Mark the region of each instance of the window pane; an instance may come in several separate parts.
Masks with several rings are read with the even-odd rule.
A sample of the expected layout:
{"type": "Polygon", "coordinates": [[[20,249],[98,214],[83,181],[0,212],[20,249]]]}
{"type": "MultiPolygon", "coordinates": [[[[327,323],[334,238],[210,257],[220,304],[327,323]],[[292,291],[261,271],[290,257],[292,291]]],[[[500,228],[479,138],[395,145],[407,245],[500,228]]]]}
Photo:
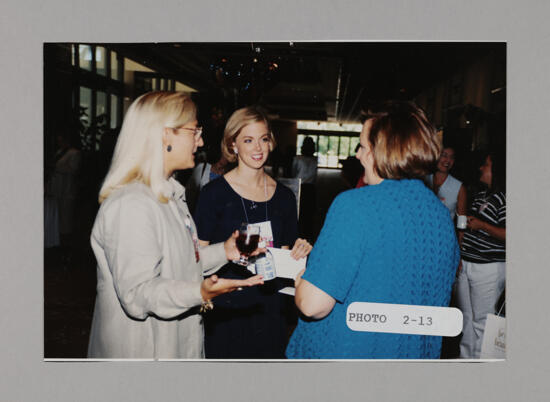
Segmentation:
{"type": "Polygon", "coordinates": [[[351,137],[350,140],[350,155],[352,155],[352,156],[356,154],[356,152],[355,150],[357,146],[358,143],[359,145],[359,137],[351,137]]]}
{"type": "Polygon", "coordinates": [[[337,136],[330,136],[329,139],[329,145],[327,153],[328,155],[328,166],[331,167],[337,167],[338,165],[338,151],[339,137],[337,136]]]}
{"type": "Polygon", "coordinates": [[[118,60],[116,52],[112,51],[111,52],[111,58],[110,62],[111,66],[111,78],[115,80],[119,80],[120,79],[118,71],[118,60]]]}
{"type": "Polygon", "coordinates": [[[349,157],[349,151],[350,137],[341,137],[340,140],[340,144],[339,157],[342,158],[347,158],[348,155],[349,157]]]}
{"type": "Polygon", "coordinates": [[[72,66],[75,66],[76,62],[75,57],[76,47],[75,45],[71,45],[71,62],[72,66]]]}
{"type": "Polygon", "coordinates": [[[92,92],[90,88],[80,87],[80,106],[81,110],[80,115],[80,120],[84,126],[89,127],[91,122],[91,100],[92,92]]]}
{"type": "Polygon", "coordinates": [[[107,122],[107,113],[106,115],[107,107],[107,95],[105,92],[97,91],[96,98],[96,122],[97,130],[95,142],[95,150],[99,150],[99,146],[101,139],[101,133],[105,130],[107,122]]]}
{"type": "Polygon", "coordinates": [[[92,70],[92,51],[90,46],[86,45],[79,45],[79,64],[80,68],[90,71],[92,70]]]}
{"type": "Polygon", "coordinates": [[[328,136],[319,136],[318,147],[318,165],[324,167],[328,166],[328,159],[327,155],[328,147],[328,136]]]}
{"type": "Polygon", "coordinates": [[[152,78],[152,90],[158,90],[157,84],[157,80],[156,78],[152,78]]]}
{"type": "Polygon", "coordinates": [[[307,135],[299,134],[298,134],[297,138],[297,142],[296,146],[297,150],[297,155],[301,155],[301,147],[303,143],[303,141],[306,136],[307,135]]]}
{"type": "Polygon", "coordinates": [[[143,78],[142,83],[144,93],[145,92],[155,90],[154,86],[154,82],[153,81],[151,81],[155,79],[147,78],[143,78]]]}
{"type": "Polygon", "coordinates": [[[118,125],[118,119],[119,101],[119,97],[115,95],[111,95],[111,103],[110,128],[115,129],[118,125]]]}
{"type": "Polygon", "coordinates": [[[313,139],[315,146],[315,150],[314,155],[316,156],[318,153],[318,138],[320,137],[316,136],[309,136],[313,139]]]}
{"type": "Polygon", "coordinates": [[[84,150],[90,150],[92,142],[88,129],[91,123],[91,107],[92,89],[84,87],[80,87],[80,106],[79,116],[80,124],[80,133],[81,145],[84,150]]]}
{"type": "Polygon", "coordinates": [[[313,130],[328,131],[353,131],[358,133],[362,130],[362,125],[358,123],[349,124],[345,123],[327,122],[303,121],[297,121],[297,129],[313,130]]]}
{"type": "Polygon", "coordinates": [[[97,47],[96,48],[96,72],[101,75],[105,76],[107,75],[106,60],[106,49],[103,47],[99,46],[97,47]]]}
{"type": "Polygon", "coordinates": [[[106,114],[107,102],[107,95],[106,93],[101,91],[97,91],[96,108],[96,119],[99,120],[103,117],[102,116],[106,114]]]}

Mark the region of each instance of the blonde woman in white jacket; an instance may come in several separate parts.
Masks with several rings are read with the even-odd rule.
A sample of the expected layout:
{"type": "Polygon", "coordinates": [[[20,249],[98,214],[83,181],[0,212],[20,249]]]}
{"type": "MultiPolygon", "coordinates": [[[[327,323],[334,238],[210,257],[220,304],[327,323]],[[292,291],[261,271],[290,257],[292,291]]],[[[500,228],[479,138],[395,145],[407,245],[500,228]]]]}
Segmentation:
{"type": "Polygon", "coordinates": [[[225,242],[203,247],[199,246],[196,229],[185,201],[185,189],[171,177],[175,170],[193,168],[196,148],[202,144],[201,128],[197,126],[195,105],[186,94],[175,92],[152,92],[140,96],[128,110],[118,139],[110,169],[101,189],[99,199],[101,206],[92,230],[91,243],[97,262],[97,293],[88,351],[89,358],[195,359],[204,357],[202,317],[199,311],[212,308],[211,299],[221,294],[263,283],[260,275],[243,280],[224,279],[213,276],[203,280],[204,274],[211,274],[228,261],[240,257],[235,242],[236,232],[225,242]]]}

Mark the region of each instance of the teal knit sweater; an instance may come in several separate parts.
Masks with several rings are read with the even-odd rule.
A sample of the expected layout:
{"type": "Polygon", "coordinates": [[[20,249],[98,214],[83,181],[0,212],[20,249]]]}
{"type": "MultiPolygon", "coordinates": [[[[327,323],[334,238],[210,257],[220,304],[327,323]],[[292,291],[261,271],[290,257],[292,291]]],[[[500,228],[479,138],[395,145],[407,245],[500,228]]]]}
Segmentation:
{"type": "Polygon", "coordinates": [[[330,207],[322,230],[309,258],[304,278],[336,299],[336,304],[328,316],[318,321],[300,319],[287,347],[286,354],[288,358],[309,359],[349,359],[353,358],[372,359],[439,359],[442,337],[431,336],[351,331],[346,324],[346,309],[352,302],[370,302],[438,306],[448,307],[452,285],[459,260],[459,250],[453,225],[447,209],[433,193],[419,180],[384,180],[380,184],[347,191],[339,195],[330,207]]]}

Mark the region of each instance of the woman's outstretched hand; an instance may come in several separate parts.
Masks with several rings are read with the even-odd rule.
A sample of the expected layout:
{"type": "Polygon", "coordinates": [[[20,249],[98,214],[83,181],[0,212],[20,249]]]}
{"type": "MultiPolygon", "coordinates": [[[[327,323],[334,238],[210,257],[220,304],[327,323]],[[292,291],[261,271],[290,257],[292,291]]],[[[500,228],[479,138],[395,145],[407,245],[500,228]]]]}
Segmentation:
{"type": "MultiPolygon", "coordinates": [[[[224,242],[224,246],[227,259],[231,261],[240,259],[240,253],[236,245],[236,240],[239,234],[239,230],[235,230],[229,238],[229,239],[224,242]]],[[[249,255],[254,256],[266,252],[266,248],[258,248],[249,255]]]]}
{"type": "Polygon", "coordinates": [[[295,243],[291,251],[290,255],[296,260],[298,260],[302,258],[307,256],[311,251],[313,247],[308,241],[304,239],[298,238],[295,243]]]}
{"type": "Polygon", "coordinates": [[[222,294],[232,292],[236,290],[239,290],[244,287],[249,287],[259,285],[264,283],[262,275],[256,275],[243,280],[235,279],[230,279],[220,278],[216,275],[212,275],[202,281],[201,288],[201,295],[205,301],[213,298],[222,294]]]}

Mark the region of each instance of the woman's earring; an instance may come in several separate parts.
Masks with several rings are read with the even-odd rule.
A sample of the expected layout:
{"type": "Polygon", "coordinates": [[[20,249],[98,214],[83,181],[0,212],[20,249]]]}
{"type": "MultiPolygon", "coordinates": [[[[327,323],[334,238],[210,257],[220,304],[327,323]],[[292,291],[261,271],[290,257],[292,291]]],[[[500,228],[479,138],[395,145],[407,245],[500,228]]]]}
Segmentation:
{"type": "Polygon", "coordinates": [[[235,148],[233,150],[236,156],[238,154],[238,150],[239,149],[235,148]]]}
{"type": "Polygon", "coordinates": [[[170,146],[169,144],[167,147],[167,152],[171,152],[172,148],[171,144],[170,146]]]}

